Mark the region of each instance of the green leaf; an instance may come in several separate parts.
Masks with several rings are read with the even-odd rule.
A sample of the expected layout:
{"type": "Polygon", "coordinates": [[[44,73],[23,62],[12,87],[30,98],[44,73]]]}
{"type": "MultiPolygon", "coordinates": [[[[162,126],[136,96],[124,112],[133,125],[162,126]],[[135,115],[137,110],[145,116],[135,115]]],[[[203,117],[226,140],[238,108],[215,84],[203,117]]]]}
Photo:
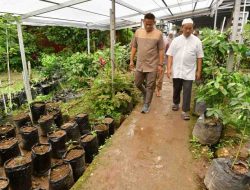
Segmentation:
{"type": "Polygon", "coordinates": [[[226,96],[228,93],[223,86],[220,86],[220,89],[222,93],[226,96]]]}
{"type": "Polygon", "coordinates": [[[229,83],[227,87],[230,88],[236,85],[236,83],[229,83]]]}
{"type": "Polygon", "coordinates": [[[214,113],[211,111],[207,111],[206,114],[208,117],[212,116],[214,113]]]}
{"type": "Polygon", "coordinates": [[[218,89],[220,85],[218,84],[220,83],[216,82],[214,84],[215,88],[217,88],[218,89]]]}
{"type": "Polygon", "coordinates": [[[241,92],[238,96],[238,98],[242,98],[246,93],[244,91],[242,94],[241,92]]]}
{"type": "Polygon", "coordinates": [[[239,102],[238,100],[234,100],[230,102],[230,105],[233,106],[237,105],[239,102]]]}

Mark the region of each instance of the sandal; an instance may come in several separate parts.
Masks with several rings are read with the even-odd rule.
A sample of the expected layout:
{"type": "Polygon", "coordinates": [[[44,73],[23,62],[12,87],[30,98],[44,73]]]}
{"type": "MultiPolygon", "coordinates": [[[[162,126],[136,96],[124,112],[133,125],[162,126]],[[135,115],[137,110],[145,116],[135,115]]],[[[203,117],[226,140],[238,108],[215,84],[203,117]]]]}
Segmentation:
{"type": "Polygon", "coordinates": [[[161,92],[157,90],[156,93],[156,95],[157,97],[161,97],[161,92]]]}
{"type": "Polygon", "coordinates": [[[177,104],[173,104],[172,107],[173,112],[174,111],[178,111],[179,109],[179,105],[177,104]]]}
{"type": "Polygon", "coordinates": [[[182,116],[181,114],[183,120],[190,120],[190,116],[189,113],[185,112],[182,112],[182,116]]]}

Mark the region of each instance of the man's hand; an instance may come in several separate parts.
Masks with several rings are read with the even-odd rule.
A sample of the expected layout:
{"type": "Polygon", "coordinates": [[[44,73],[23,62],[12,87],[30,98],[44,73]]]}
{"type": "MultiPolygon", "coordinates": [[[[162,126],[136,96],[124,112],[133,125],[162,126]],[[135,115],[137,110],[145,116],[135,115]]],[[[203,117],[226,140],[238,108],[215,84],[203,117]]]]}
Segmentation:
{"type": "Polygon", "coordinates": [[[171,70],[169,70],[171,69],[167,70],[167,76],[170,80],[171,74],[171,70]]]}
{"type": "Polygon", "coordinates": [[[158,65],[158,72],[160,75],[163,71],[163,66],[162,65],[158,65]]]}
{"type": "Polygon", "coordinates": [[[200,80],[201,78],[201,72],[197,71],[196,72],[196,80],[200,80]]]}
{"type": "Polygon", "coordinates": [[[135,68],[134,62],[132,61],[130,61],[129,67],[131,71],[135,68]]]}

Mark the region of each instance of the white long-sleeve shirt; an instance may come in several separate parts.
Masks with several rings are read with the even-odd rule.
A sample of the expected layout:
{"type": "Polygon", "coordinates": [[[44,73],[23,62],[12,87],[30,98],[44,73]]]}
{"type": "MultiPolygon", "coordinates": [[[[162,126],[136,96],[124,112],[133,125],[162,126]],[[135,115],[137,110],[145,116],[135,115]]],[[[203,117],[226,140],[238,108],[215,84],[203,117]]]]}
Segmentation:
{"type": "Polygon", "coordinates": [[[172,42],[166,54],[169,56],[173,56],[173,64],[172,68],[173,78],[178,78],[186,80],[195,80],[197,58],[203,58],[204,56],[203,50],[202,48],[202,44],[199,38],[198,38],[192,34],[190,36],[186,38],[183,34],[175,38],[172,42]]]}

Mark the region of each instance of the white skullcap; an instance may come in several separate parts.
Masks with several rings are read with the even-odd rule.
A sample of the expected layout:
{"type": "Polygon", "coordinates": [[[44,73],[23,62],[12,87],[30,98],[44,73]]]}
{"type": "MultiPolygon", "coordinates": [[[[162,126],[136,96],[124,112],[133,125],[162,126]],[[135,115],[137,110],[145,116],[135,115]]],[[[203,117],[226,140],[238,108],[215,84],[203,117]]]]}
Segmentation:
{"type": "Polygon", "coordinates": [[[193,20],[190,18],[186,18],[188,19],[184,19],[182,23],[182,25],[187,24],[193,24],[193,20]]]}

